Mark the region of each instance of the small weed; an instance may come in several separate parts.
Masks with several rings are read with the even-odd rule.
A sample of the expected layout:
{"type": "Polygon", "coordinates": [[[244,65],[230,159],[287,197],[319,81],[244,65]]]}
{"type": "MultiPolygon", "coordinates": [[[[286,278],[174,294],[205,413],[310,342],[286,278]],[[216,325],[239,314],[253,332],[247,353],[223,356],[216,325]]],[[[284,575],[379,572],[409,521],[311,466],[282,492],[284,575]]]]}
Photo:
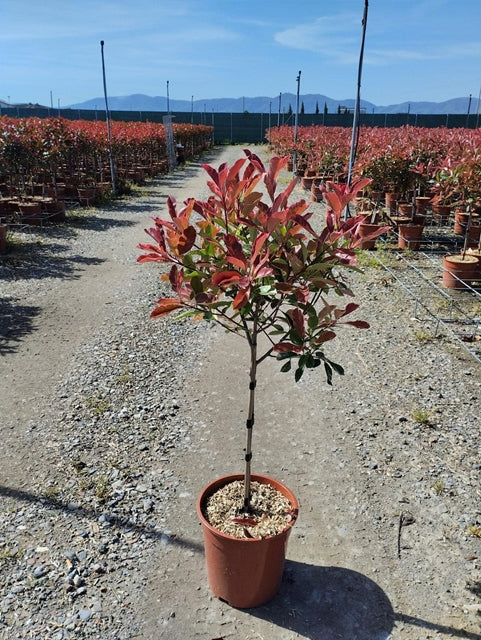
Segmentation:
{"type": "Polygon", "coordinates": [[[60,495],[61,490],[59,486],[57,485],[49,485],[45,490],[43,494],[43,497],[52,502],[53,502],[57,501],[60,495]]]}
{"type": "Polygon", "coordinates": [[[13,561],[13,560],[21,558],[25,551],[17,547],[11,548],[5,544],[0,550],[0,560],[9,561],[13,561]]]}
{"type": "Polygon", "coordinates": [[[86,407],[92,411],[94,415],[99,416],[107,411],[111,408],[110,402],[104,397],[100,394],[86,398],[86,407]]]}
{"type": "Polygon", "coordinates": [[[421,425],[427,425],[431,424],[431,411],[425,409],[419,408],[414,410],[412,416],[415,421],[416,422],[421,425]]]}
{"type": "Polygon", "coordinates": [[[78,490],[80,494],[84,494],[85,492],[91,488],[92,484],[90,480],[84,477],[80,479],[79,478],[78,486],[78,490]]]}
{"type": "Polygon", "coordinates": [[[87,466],[82,460],[72,460],[71,463],[73,467],[77,474],[83,473],[87,466]]]}
{"type": "Polygon", "coordinates": [[[445,487],[445,485],[443,481],[441,480],[437,480],[432,487],[432,488],[438,496],[439,495],[444,491],[445,487]]]}
{"type": "Polygon", "coordinates": [[[360,250],[357,254],[357,266],[368,269],[382,269],[383,267],[382,265],[370,251],[364,250],[360,250]]]}
{"type": "Polygon", "coordinates": [[[122,385],[132,381],[133,377],[131,369],[127,364],[123,371],[116,380],[117,383],[122,385]]]}
{"type": "Polygon", "coordinates": [[[481,526],[476,524],[471,524],[473,525],[469,525],[468,529],[470,534],[475,537],[481,538],[481,526]]]}
{"type": "Polygon", "coordinates": [[[434,335],[431,333],[427,331],[424,330],[414,331],[414,338],[418,341],[422,343],[425,343],[430,341],[434,339],[434,335]]]}
{"type": "Polygon", "coordinates": [[[95,487],[95,496],[102,502],[107,500],[110,496],[112,492],[108,476],[100,476],[97,480],[95,487]]]}

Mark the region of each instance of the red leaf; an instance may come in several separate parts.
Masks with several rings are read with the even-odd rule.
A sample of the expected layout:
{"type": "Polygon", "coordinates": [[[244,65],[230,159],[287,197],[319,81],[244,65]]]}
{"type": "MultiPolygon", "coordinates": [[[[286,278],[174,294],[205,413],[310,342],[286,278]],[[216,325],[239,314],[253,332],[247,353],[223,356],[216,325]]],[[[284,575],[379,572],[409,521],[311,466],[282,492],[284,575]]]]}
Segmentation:
{"type": "Polygon", "coordinates": [[[191,249],[195,242],[196,238],[196,231],[193,226],[189,226],[185,229],[183,234],[179,236],[178,245],[177,244],[178,250],[180,255],[184,255],[186,253],[191,249]]]}
{"type": "Polygon", "coordinates": [[[234,517],[230,520],[236,524],[239,524],[245,526],[256,526],[258,523],[255,519],[250,517],[245,516],[243,517],[234,517]]]}
{"type": "Polygon", "coordinates": [[[299,308],[295,308],[288,311],[287,314],[291,320],[293,324],[294,329],[299,337],[302,338],[305,336],[305,318],[303,312],[299,308]]]}
{"type": "Polygon", "coordinates": [[[356,310],[359,306],[357,303],[352,302],[347,304],[342,314],[342,316],[344,316],[356,310]]]}
{"type": "Polygon", "coordinates": [[[348,321],[344,324],[347,324],[355,327],[361,329],[369,329],[370,327],[369,323],[365,321],[359,320],[355,320],[357,321],[348,321]]]}
{"type": "Polygon", "coordinates": [[[235,258],[243,263],[243,267],[246,268],[246,258],[244,253],[242,249],[242,246],[238,239],[232,234],[225,234],[225,244],[228,250],[228,255],[235,258]]]}
{"type": "Polygon", "coordinates": [[[334,331],[324,331],[315,341],[316,344],[321,344],[330,340],[335,339],[336,335],[334,331]]]}
{"type": "Polygon", "coordinates": [[[158,300],[158,306],[150,312],[150,317],[154,318],[158,318],[168,314],[177,309],[182,307],[182,300],[175,298],[166,298],[158,300]]]}
{"type": "Polygon", "coordinates": [[[138,256],[136,261],[140,263],[149,262],[153,261],[154,262],[168,262],[169,258],[159,253],[151,253],[149,254],[145,254],[138,256]]]}
{"type": "Polygon", "coordinates": [[[250,289],[240,289],[234,299],[233,304],[233,308],[237,310],[238,309],[242,308],[248,301],[250,297],[250,289]]]}
{"type": "Polygon", "coordinates": [[[298,345],[294,345],[293,343],[285,342],[279,342],[278,344],[274,345],[273,350],[280,353],[288,352],[293,351],[291,352],[299,353],[302,351],[302,347],[298,345]]]}
{"type": "Polygon", "coordinates": [[[240,280],[244,277],[236,271],[222,271],[224,272],[215,273],[212,278],[212,283],[214,286],[225,287],[232,284],[238,284],[240,280]]]}

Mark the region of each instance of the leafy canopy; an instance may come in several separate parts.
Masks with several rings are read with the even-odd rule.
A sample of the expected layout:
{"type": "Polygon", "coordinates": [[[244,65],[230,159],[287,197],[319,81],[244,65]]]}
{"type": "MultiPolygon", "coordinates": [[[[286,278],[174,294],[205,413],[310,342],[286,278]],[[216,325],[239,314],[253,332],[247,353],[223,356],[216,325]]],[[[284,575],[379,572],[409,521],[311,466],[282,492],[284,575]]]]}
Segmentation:
{"type": "MultiPolygon", "coordinates": [[[[324,195],[327,203],[325,224],[319,232],[314,228],[323,226],[312,221],[313,212],[308,211],[309,204],[304,199],[288,203],[298,179],[293,179],[285,189],[277,194],[277,182],[280,171],[287,165],[288,157],[273,157],[266,168],[257,155],[245,149],[245,156],[230,166],[223,164],[217,169],[205,164],[211,194],[205,202],[191,197],[180,206],[172,196],[167,200],[168,219],[154,218],[155,226],[146,231],[154,243],[138,245],[145,252],[137,258],[139,262],[153,261],[171,264],[171,269],[162,278],[169,281],[174,296],[159,299],[150,316],[157,318],[182,309],[185,315],[200,316],[246,338],[251,348],[260,333],[268,338],[268,347],[256,360],[257,364],[273,354],[282,362],[281,371],[289,371],[295,362],[295,379],[299,380],[306,368],[315,368],[323,363],[330,385],[333,371],[343,373],[342,367],[329,360],[324,353],[324,344],[336,336],[335,330],[340,323],[367,329],[366,321],[345,319],[359,307],[352,301],[341,307],[332,303],[328,294],[333,293],[341,297],[352,295],[342,272],[356,269],[356,249],[360,242],[358,231],[362,218],[342,219],[343,209],[371,180],[364,179],[351,186],[330,184],[324,195]]],[[[375,237],[387,230],[382,227],[369,237],[375,237]]]]}

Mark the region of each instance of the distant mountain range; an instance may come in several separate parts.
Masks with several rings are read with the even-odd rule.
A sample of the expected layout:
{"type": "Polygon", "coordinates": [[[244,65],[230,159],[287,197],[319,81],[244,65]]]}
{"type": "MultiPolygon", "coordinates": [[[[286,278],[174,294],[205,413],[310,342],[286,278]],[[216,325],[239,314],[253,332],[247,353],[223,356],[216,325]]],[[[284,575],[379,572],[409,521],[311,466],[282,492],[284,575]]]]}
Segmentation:
{"type": "MultiPolygon", "coordinates": [[[[167,112],[169,107],[171,112],[196,112],[241,113],[245,111],[252,113],[270,113],[277,114],[279,110],[279,96],[269,97],[214,98],[191,101],[170,99],[167,102],[167,97],[153,97],[142,94],[135,94],[126,96],[109,97],[108,102],[110,111],[152,111],[167,112]]],[[[406,102],[384,106],[379,106],[361,99],[361,108],[364,112],[392,114],[397,113],[428,114],[460,114],[475,113],[478,106],[470,97],[460,97],[441,102],[406,102]]],[[[338,109],[353,109],[355,105],[355,99],[334,99],[321,94],[304,94],[299,97],[300,110],[303,104],[305,113],[315,113],[317,107],[321,114],[326,106],[329,113],[337,113],[338,109]]],[[[105,102],[103,97],[97,97],[81,103],[69,105],[70,108],[92,110],[100,110],[104,109],[105,102]]],[[[291,93],[285,93],[280,95],[280,109],[281,113],[289,111],[289,106],[294,112],[296,105],[296,95],[291,93]]]]}

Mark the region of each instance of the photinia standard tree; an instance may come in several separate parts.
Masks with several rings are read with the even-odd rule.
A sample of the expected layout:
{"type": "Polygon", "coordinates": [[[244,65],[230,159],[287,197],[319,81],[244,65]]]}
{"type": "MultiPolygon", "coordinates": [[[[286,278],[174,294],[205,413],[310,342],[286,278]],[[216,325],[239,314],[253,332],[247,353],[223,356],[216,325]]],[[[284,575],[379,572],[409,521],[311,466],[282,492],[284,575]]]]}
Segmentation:
{"type": "MultiPolygon", "coordinates": [[[[250,375],[245,464],[244,512],[249,511],[254,406],[257,366],[272,355],[282,362],[281,371],[287,372],[294,368],[295,381],[299,380],[305,370],[323,365],[330,385],[333,372],[343,373],[342,367],[328,359],[323,346],[336,336],[335,329],[342,324],[368,329],[366,321],[345,319],[359,306],[351,301],[341,308],[327,298],[329,292],[341,297],[353,296],[342,272],[356,269],[356,248],[359,244],[358,230],[362,217],[342,220],[344,207],[371,181],[364,178],[351,186],[330,184],[325,193],[327,210],[324,228],[318,233],[311,224],[312,212],[308,211],[309,204],[304,200],[288,204],[298,179],[292,180],[285,190],[276,193],[279,172],[287,165],[288,158],[273,157],[266,169],[257,155],[245,150],[245,156],[230,166],[222,164],[218,170],[208,165],[203,165],[209,177],[208,185],[212,194],[205,202],[191,197],[180,207],[171,196],[167,203],[170,220],[155,218],[155,226],[147,231],[155,243],[138,245],[145,253],[138,257],[139,262],[157,261],[172,264],[170,272],[161,278],[169,281],[175,296],[159,299],[150,316],[158,318],[177,310],[185,310],[181,315],[201,316],[246,339],[250,352],[250,375]],[[267,338],[265,348],[259,353],[258,336],[267,338]]],[[[386,231],[386,226],[374,232],[371,238],[386,231]]]]}

